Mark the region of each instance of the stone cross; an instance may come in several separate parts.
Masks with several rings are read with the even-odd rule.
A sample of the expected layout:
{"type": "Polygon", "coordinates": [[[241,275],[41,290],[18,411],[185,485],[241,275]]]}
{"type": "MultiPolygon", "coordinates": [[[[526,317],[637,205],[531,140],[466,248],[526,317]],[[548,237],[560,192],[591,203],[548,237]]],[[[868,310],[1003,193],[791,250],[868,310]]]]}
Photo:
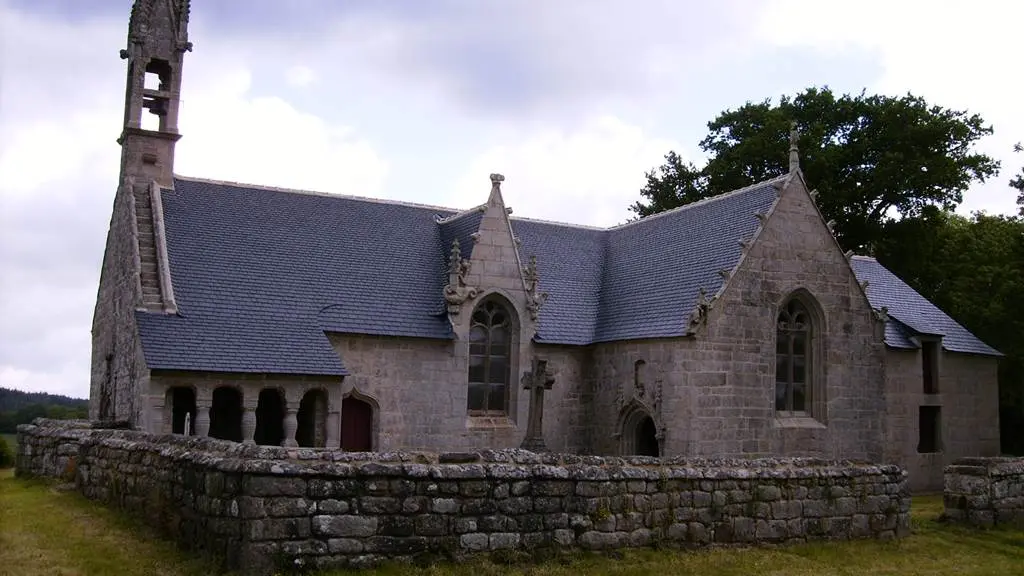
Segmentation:
{"type": "Polygon", "coordinates": [[[543,436],[543,411],[544,393],[553,386],[555,379],[553,375],[547,371],[547,361],[534,357],[531,371],[524,373],[521,381],[524,389],[530,391],[529,418],[525,437],[520,447],[534,452],[546,452],[547,448],[543,436]]]}

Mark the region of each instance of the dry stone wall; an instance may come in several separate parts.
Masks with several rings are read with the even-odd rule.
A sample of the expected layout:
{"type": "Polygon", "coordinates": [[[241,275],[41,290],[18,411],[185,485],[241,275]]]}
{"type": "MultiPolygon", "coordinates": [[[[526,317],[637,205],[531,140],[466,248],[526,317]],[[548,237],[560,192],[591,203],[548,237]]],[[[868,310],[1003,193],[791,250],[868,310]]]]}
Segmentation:
{"type": "Polygon", "coordinates": [[[1003,525],[1024,528],[1024,458],[963,458],[955,461],[944,469],[944,517],[952,521],[980,527],[1003,525]]]}
{"type": "Polygon", "coordinates": [[[18,474],[52,476],[73,468],[78,489],[88,497],[123,508],[161,528],[186,547],[220,558],[226,566],[258,574],[286,567],[365,566],[384,559],[455,558],[496,551],[549,553],[564,549],[594,550],[653,545],[688,547],[725,544],[791,543],[825,539],[894,538],[908,534],[910,498],[905,473],[900,467],[806,459],[730,460],[627,458],[542,454],[513,450],[434,455],[422,453],[359,453],[246,445],[203,438],[156,436],[134,431],[55,427],[40,423],[19,428],[18,474]]]}

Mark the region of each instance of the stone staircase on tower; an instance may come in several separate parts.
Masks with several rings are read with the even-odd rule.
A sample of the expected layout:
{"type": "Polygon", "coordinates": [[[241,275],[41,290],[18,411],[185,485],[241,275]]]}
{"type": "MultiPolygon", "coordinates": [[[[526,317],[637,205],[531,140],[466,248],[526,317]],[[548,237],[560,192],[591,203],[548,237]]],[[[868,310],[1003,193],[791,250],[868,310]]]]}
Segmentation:
{"type": "Polygon", "coordinates": [[[141,269],[142,304],[147,309],[153,311],[163,311],[165,302],[161,287],[158,258],[157,241],[149,185],[136,183],[133,188],[138,235],[138,244],[141,269]]]}

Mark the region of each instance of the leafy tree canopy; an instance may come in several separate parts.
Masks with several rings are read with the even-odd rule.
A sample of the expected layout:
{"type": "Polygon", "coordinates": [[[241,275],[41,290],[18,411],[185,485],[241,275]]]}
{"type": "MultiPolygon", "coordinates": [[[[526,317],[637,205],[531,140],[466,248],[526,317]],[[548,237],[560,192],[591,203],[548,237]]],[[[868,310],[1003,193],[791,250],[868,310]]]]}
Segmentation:
{"type": "MultiPolygon", "coordinates": [[[[1019,174],[1014,177],[1010,182],[1010,186],[1019,192],[1017,200],[1020,216],[1024,216],[1024,168],[1022,168],[1019,174]]],[[[1020,153],[1024,148],[1020,143],[1019,143],[1014,146],[1014,152],[1020,153]]]]}
{"type": "Polygon", "coordinates": [[[647,185],[640,191],[644,199],[630,208],[642,217],[781,175],[788,171],[788,146],[791,123],[795,122],[799,131],[800,166],[809,184],[818,190],[818,203],[826,218],[837,220],[836,234],[844,249],[866,250],[881,237],[883,226],[895,216],[919,217],[928,205],[951,209],[962,201],[962,193],[975,181],[981,182],[998,174],[999,162],[972,149],[973,143],[993,132],[980,116],[930,105],[923,99],[910,94],[900,97],[858,94],[837,96],[828,88],[810,88],[793,97],[783,96],[776,105],[769,100],[725,111],[708,124],[710,132],[699,146],[711,156],[703,168],[683,161],[675,151],[667,153],[665,165],[647,174],[647,185]]]}

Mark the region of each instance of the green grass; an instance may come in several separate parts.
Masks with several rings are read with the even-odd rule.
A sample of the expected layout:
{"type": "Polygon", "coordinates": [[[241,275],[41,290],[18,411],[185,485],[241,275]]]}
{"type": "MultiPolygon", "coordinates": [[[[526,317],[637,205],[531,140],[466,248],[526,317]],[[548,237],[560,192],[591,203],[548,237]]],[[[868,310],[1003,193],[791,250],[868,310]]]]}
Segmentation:
{"type": "MultiPolygon", "coordinates": [[[[544,563],[507,566],[480,559],[460,565],[440,564],[422,569],[395,564],[360,573],[364,575],[486,576],[524,573],[533,576],[582,574],[613,575],[669,574],[713,576],[784,575],[876,575],[909,576],[932,575],[1024,575],[1024,531],[997,530],[977,531],[936,523],[943,506],[939,497],[930,496],[913,499],[913,536],[894,542],[864,541],[814,544],[777,548],[722,549],[687,552],[656,550],[630,550],[608,555],[574,553],[544,563]]],[[[57,491],[52,484],[14,479],[10,470],[0,472],[0,575],[38,576],[45,575],[194,575],[215,573],[212,565],[185,555],[171,544],[155,538],[146,528],[73,492],[57,491]]],[[[354,573],[337,570],[334,575],[354,573]]]]}

